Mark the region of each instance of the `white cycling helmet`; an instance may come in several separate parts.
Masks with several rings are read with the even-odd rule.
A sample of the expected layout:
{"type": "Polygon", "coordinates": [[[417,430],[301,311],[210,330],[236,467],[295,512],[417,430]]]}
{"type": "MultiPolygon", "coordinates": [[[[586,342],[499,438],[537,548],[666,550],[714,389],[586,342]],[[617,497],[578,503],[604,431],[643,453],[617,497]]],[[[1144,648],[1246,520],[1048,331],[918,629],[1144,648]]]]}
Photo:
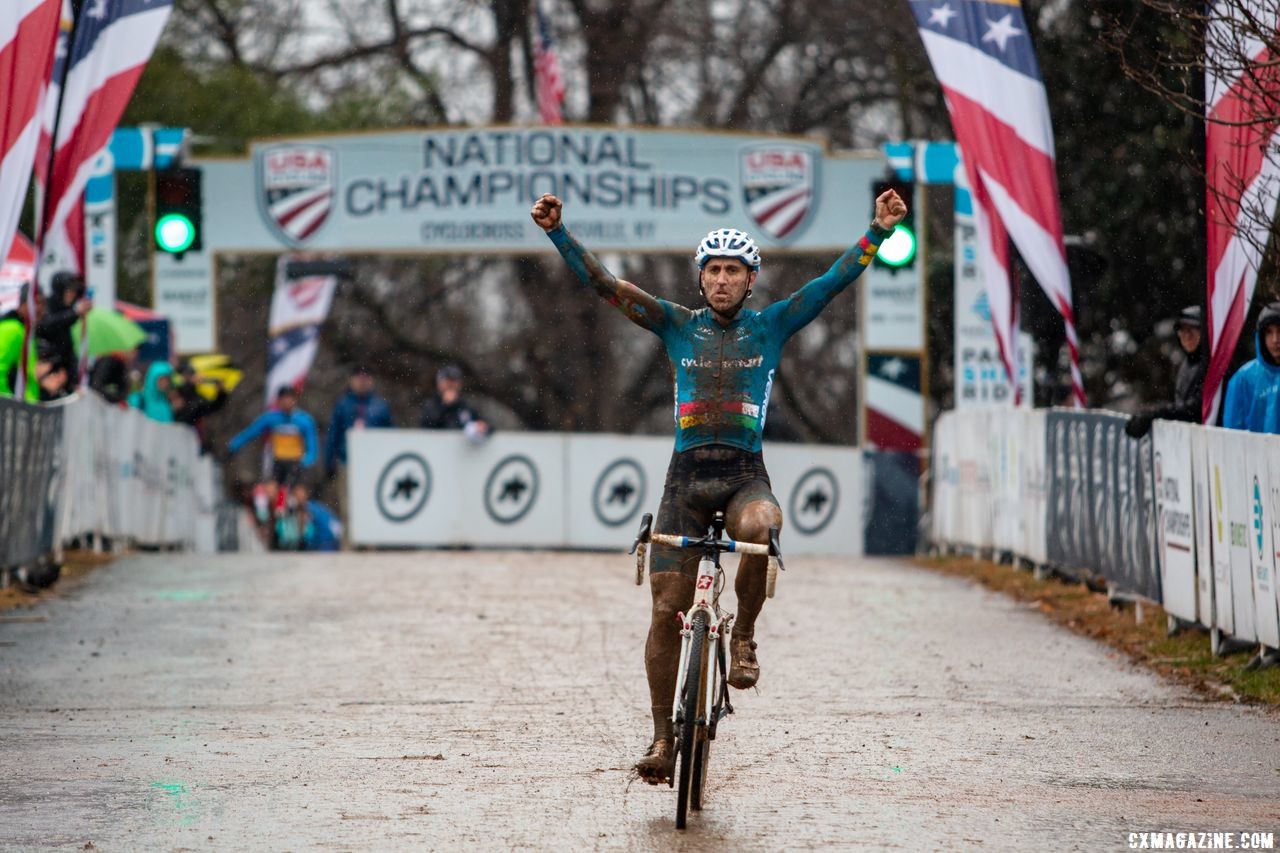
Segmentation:
{"type": "Polygon", "coordinates": [[[761,264],[761,257],[758,247],[746,232],[731,228],[720,228],[709,232],[699,244],[695,256],[698,267],[702,269],[708,259],[715,257],[731,258],[741,261],[752,270],[759,271],[761,264]]]}

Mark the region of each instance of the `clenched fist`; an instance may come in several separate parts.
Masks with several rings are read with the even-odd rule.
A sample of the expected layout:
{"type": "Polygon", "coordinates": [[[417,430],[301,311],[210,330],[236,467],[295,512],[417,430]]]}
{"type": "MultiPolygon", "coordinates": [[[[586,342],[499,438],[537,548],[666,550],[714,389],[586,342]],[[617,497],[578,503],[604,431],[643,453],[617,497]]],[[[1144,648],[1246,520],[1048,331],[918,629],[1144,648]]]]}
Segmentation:
{"type": "Polygon", "coordinates": [[[875,221],[878,226],[886,230],[892,229],[904,218],[907,212],[907,208],[905,203],[895,190],[889,189],[877,197],[875,204],[875,221]]]}
{"type": "Polygon", "coordinates": [[[550,232],[560,226],[563,204],[556,196],[546,193],[535,203],[531,211],[531,215],[535,223],[545,231],[550,232]]]}

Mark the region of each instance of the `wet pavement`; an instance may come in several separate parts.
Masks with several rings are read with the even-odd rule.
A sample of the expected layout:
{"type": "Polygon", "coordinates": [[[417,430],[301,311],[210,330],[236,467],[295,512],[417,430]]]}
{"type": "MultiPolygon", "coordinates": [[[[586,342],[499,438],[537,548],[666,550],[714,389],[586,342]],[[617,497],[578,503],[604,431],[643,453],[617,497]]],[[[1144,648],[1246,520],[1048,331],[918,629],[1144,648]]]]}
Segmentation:
{"type": "Polygon", "coordinates": [[[38,609],[0,614],[0,847],[109,850],[518,849],[1119,849],[1133,830],[1280,831],[1280,717],[1260,709],[1206,702],[1051,624],[1026,607],[958,580],[887,560],[794,560],[757,629],[763,674],[759,691],[740,694],[714,748],[707,808],[682,835],[673,829],[675,792],[630,781],[628,767],[650,735],[641,650],[648,592],[632,585],[630,559],[619,555],[431,552],[210,558],[160,555],[121,559],[38,609]]]}

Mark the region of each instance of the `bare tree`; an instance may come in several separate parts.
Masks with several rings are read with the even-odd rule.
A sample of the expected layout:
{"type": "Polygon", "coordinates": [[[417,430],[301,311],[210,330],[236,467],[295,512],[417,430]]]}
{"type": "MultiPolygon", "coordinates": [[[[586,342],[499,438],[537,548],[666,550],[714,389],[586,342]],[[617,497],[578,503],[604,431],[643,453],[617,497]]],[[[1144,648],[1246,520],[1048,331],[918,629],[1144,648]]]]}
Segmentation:
{"type": "MultiPolygon", "coordinates": [[[[1118,55],[1125,75],[1164,101],[1213,127],[1248,129],[1240,146],[1257,149],[1265,161],[1280,169],[1280,146],[1273,142],[1280,116],[1280,29],[1276,29],[1275,0],[1222,0],[1209,4],[1186,3],[1179,0],[1135,0],[1124,13],[1111,13],[1110,43],[1118,55]],[[1158,41],[1134,36],[1135,32],[1154,23],[1162,32],[1158,41]],[[1205,91],[1205,76],[1231,83],[1228,91],[1205,91]]],[[[1254,174],[1243,174],[1228,161],[1208,167],[1222,169],[1208,185],[1212,200],[1205,215],[1235,228],[1237,203],[1245,227],[1238,231],[1261,251],[1270,250],[1267,266],[1276,262],[1275,218],[1265,201],[1280,192],[1280,181],[1273,178],[1261,193],[1245,194],[1254,174]]]]}

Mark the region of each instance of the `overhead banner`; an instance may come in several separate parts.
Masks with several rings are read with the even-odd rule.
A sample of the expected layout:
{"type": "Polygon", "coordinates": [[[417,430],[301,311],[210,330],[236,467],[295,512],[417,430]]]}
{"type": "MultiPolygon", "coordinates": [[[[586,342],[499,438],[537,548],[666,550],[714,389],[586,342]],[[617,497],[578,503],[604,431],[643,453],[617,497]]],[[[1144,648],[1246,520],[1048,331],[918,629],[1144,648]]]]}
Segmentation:
{"type": "Polygon", "coordinates": [[[1051,562],[1064,566],[1093,569],[1118,586],[1156,601],[1162,600],[1156,541],[1156,513],[1150,439],[1132,440],[1123,432],[1127,419],[1116,415],[1052,410],[1047,415],[1046,451],[1049,459],[1048,502],[1048,557],[1051,562]]]}
{"type": "MultiPolygon", "coordinates": [[[[552,251],[550,243],[528,215],[533,202],[548,191],[565,200],[565,224],[594,251],[691,253],[699,238],[713,228],[734,226],[751,232],[767,257],[775,251],[843,251],[858,239],[873,215],[872,182],[884,176],[885,160],[879,153],[836,156],[810,138],[629,128],[556,126],[439,129],[272,140],[254,143],[246,159],[188,161],[203,172],[203,251],[155,257],[155,291],[169,305],[186,305],[212,316],[213,257],[220,252],[278,252],[292,249],[344,253],[487,253],[552,251]]],[[[177,322],[180,351],[213,342],[195,317],[177,322]]]]}

